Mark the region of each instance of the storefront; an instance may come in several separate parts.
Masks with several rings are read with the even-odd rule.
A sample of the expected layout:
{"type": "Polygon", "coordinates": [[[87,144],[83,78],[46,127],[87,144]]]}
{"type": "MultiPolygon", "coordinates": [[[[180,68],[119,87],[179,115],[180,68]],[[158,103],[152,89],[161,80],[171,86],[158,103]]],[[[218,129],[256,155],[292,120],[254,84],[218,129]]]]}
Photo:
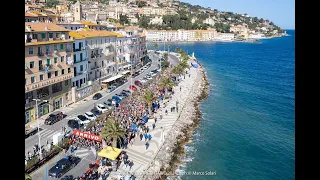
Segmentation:
{"type": "Polygon", "coordinates": [[[54,107],[54,110],[56,110],[62,107],[62,97],[57,97],[59,98],[54,99],[54,105],[53,103],[54,107]]]}
{"type": "Polygon", "coordinates": [[[38,105],[38,109],[39,117],[40,117],[48,113],[49,113],[49,103],[48,102],[44,102],[38,105]]]}
{"type": "Polygon", "coordinates": [[[26,124],[35,120],[34,108],[30,108],[26,110],[25,111],[25,124],[26,124]]]}

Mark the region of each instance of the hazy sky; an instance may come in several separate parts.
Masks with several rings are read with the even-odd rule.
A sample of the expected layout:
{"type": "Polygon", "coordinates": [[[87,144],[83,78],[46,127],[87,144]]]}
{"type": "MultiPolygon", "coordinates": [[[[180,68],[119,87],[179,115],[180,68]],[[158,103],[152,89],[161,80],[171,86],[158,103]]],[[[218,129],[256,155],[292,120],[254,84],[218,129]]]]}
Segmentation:
{"type": "Polygon", "coordinates": [[[203,7],[211,7],[211,9],[217,9],[220,11],[228,11],[241,14],[247,13],[250,16],[256,16],[256,17],[270,20],[283,29],[295,29],[295,0],[180,0],[180,1],[189,3],[193,5],[199,5],[203,7]]]}

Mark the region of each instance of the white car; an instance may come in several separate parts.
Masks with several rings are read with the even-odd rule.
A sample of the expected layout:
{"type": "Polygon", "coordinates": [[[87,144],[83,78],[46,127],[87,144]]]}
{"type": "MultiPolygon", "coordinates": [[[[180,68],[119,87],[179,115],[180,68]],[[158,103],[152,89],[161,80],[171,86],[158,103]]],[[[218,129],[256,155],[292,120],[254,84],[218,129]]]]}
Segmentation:
{"type": "Polygon", "coordinates": [[[97,117],[91,112],[88,112],[84,113],[84,115],[87,119],[91,120],[95,120],[97,117]]]}
{"type": "Polygon", "coordinates": [[[103,113],[108,110],[103,104],[98,104],[96,107],[98,111],[101,111],[103,113]]]}
{"type": "Polygon", "coordinates": [[[86,116],[82,115],[78,115],[76,119],[74,119],[78,121],[80,125],[85,125],[89,123],[90,121],[86,116]]]}
{"type": "Polygon", "coordinates": [[[144,71],[145,70],[149,68],[146,66],[143,67],[144,71]]]}
{"type": "Polygon", "coordinates": [[[146,76],[146,79],[151,80],[152,78],[152,76],[148,76],[150,75],[146,76]]]}
{"type": "Polygon", "coordinates": [[[144,79],[140,79],[141,83],[143,83],[147,82],[147,79],[143,78],[144,79]]]}

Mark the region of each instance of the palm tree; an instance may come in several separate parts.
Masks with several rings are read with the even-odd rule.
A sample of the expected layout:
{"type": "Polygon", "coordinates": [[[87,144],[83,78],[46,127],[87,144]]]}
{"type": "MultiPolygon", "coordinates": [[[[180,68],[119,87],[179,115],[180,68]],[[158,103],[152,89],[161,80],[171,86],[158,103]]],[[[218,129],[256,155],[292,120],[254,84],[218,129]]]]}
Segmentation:
{"type": "Polygon", "coordinates": [[[170,51],[171,45],[168,45],[168,53],[170,53],[170,51]]]}
{"type": "Polygon", "coordinates": [[[25,180],[32,180],[32,178],[29,174],[25,174],[25,180]]]}
{"type": "Polygon", "coordinates": [[[180,61],[180,62],[178,66],[180,66],[180,67],[182,70],[182,72],[187,68],[189,67],[187,60],[184,60],[180,61]]]}
{"type": "Polygon", "coordinates": [[[165,88],[165,97],[166,97],[168,93],[168,89],[174,87],[174,83],[171,78],[167,77],[168,78],[163,78],[160,83],[159,86],[163,88],[165,88]]]}
{"type": "Polygon", "coordinates": [[[171,73],[176,75],[182,73],[183,71],[182,67],[178,65],[178,66],[173,67],[173,70],[172,68],[171,73]]]}
{"type": "Polygon", "coordinates": [[[166,62],[168,59],[168,53],[164,53],[164,55],[163,55],[166,62]]]}
{"type": "Polygon", "coordinates": [[[113,140],[113,147],[116,147],[117,145],[117,140],[120,140],[120,138],[125,138],[126,132],[126,130],[122,127],[121,127],[119,123],[112,119],[109,119],[104,125],[104,127],[100,135],[102,139],[106,138],[107,141],[113,140]]]}
{"type": "Polygon", "coordinates": [[[154,47],[157,52],[158,46],[158,44],[156,43],[154,43],[154,47]]]}
{"type": "Polygon", "coordinates": [[[151,113],[151,109],[152,103],[155,97],[154,93],[151,91],[147,91],[143,94],[142,99],[148,103],[148,107],[149,113],[151,113]]]}

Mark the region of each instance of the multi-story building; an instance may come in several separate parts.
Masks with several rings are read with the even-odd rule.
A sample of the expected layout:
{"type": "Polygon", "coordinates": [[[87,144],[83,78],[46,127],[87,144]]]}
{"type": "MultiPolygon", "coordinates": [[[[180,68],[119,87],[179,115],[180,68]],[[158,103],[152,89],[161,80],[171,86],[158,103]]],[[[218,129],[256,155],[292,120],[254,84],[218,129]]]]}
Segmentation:
{"type": "Polygon", "coordinates": [[[73,37],[74,40],[75,38],[75,42],[73,44],[73,49],[74,55],[73,53],[74,67],[74,76],[72,79],[72,87],[76,87],[79,88],[84,86],[87,84],[88,76],[88,66],[89,68],[88,61],[88,57],[86,47],[87,47],[86,43],[86,39],[82,36],[78,35],[79,34],[75,31],[71,31],[69,34],[69,36],[73,37]]]}
{"type": "Polygon", "coordinates": [[[82,29],[77,31],[78,38],[85,38],[87,46],[88,54],[88,61],[89,65],[88,72],[88,80],[92,81],[97,80],[103,80],[108,78],[113,75],[117,74],[118,69],[117,68],[115,52],[115,48],[116,36],[110,32],[103,30],[82,29]]]}
{"type": "Polygon", "coordinates": [[[72,44],[75,41],[69,38],[69,30],[51,23],[33,23],[27,22],[25,29],[25,123],[35,120],[37,115],[36,111],[35,102],[33,99],[41,99],[38,103],[38,108],[39,117],[69,104],[72,103],[71,92],[71,80],[74,76],[73,69],[73,57],[72,44]],[[41,100],[47,100],[45,102],[41,100]]]}
{"type": "Polygon", "coordinates": [[[75,30],[80,29],[85,27],[85,24],[78,22],[73,22],[69,23],[65,22],[61,22],[56,24],[70,30],[75,30]]]}

